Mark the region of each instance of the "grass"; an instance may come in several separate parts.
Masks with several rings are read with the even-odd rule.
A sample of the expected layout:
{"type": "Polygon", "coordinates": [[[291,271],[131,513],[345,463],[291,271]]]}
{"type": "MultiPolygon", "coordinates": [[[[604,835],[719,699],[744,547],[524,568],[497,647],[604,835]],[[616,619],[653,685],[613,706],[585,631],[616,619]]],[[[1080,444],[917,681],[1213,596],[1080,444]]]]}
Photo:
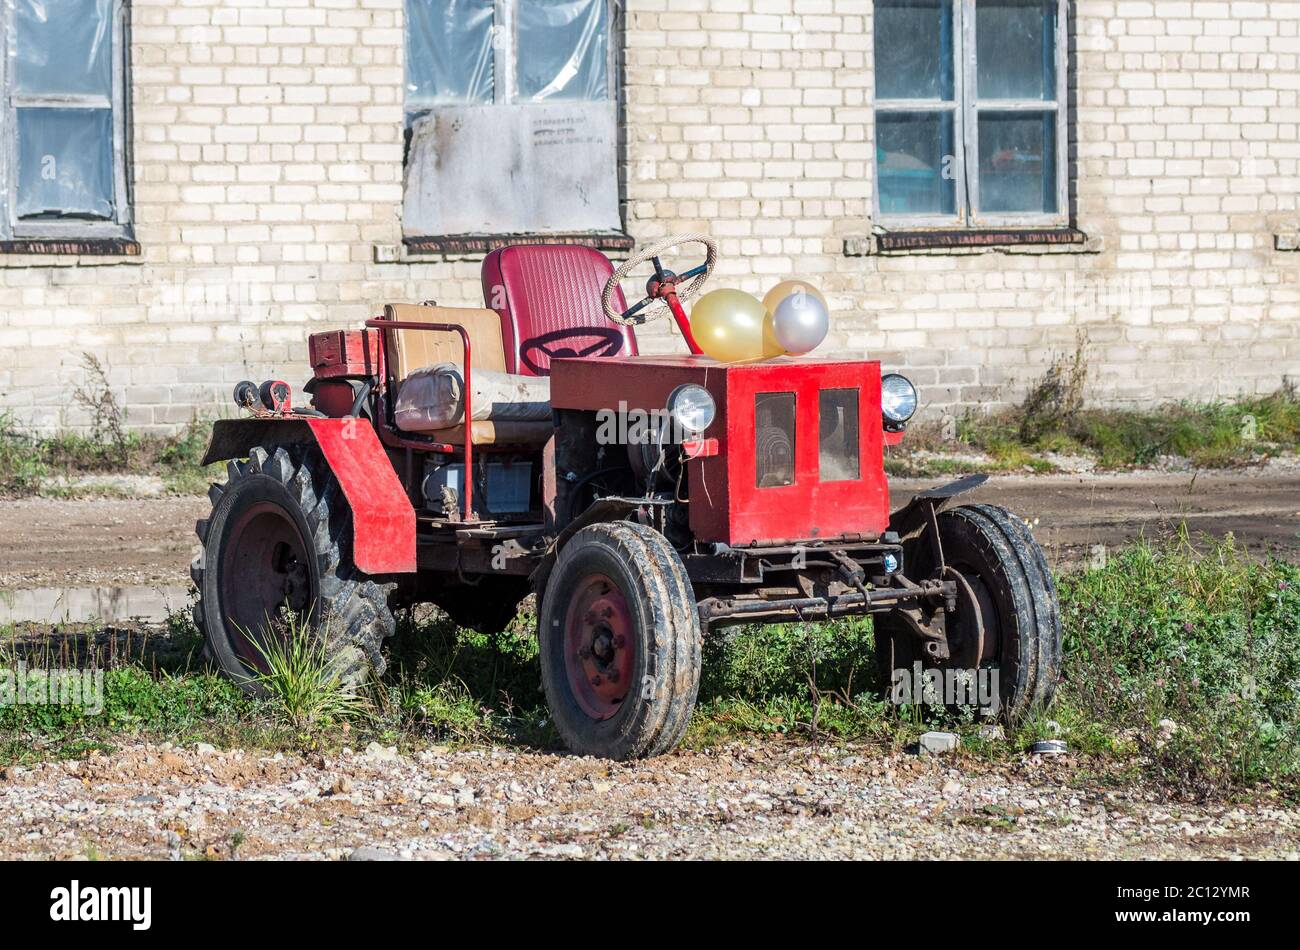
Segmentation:
{"type": "Polygon", "coordinates": [[[195,494],[204,491],[221,467],[200,465],[211,431],[211,421],[196,418],[175,435],[158,435],[125,432],[119,444],[81,433],[63,432],[47,437],[37,437],[24,433],[11,414],[0,412],[0,497],[40,494],[68,495],[87,490],[66,487],[66,483],[79,477],[100,475],[157,476],[162,479],[164,490],[174,494],[195,494]]]}
{"type": "Polygon", "coordinates": [[[958,419],[914,424],[901,445],[889,451],[885,467],[891,475],[935,476],[974,471],[1003,472],[1017,471],[1046,472],[1056,468],[1049,454],[1077,456],[1089,459],[1100,469],[1115,470],[1151,465],[1168,456],[1184,458],[1197,468],[1222,468],[1250,464],[1276,454],[1300,450],[1300,393],[1289,379],[1272,394],[1209,402],[1173,402],[1151,409],[1087,408],[1082,394],[1088,373],[1083,342],[1073,355],[1056,359],[1017,406],[990,412],[970,412],[958,419]]]}
{"type": "Polygon", "coordinates": [[[292,728],[302,733],[308,733],[366,715],[370,707],[365,698],[347,689],[337,662],[327,652],[328,619],[321,634],[314,634],[309,628],[306,620],[293,613],[288,613],[282,625],[277,625],[274,636],[264,637],[249,636],[249,640],[264,660],[267,670],[256,674],[256,682],[269,698],[271,708],[280,713],[292,728]]]}
{"type": "Polygon", "coordinates": [[[81,476],[106,475],[152,475],[161,477],[166,491],[179,494],[202,493],[210,479],[209,472],[218,468],[200,466],[211,432],[211,421],[196,417],[175,435],[150,435],[129,430],[124,424],[124,412],[107,380],[106,372],[94,354],[83,354],[83,383],[74,390],[73,399],[86,413],[90,423],[84,432],[62,432],[43,437],[26,434],[11,413],[0,411],[0,497],[39,494],[80,494],[86,491],[66,483],[81,476]]]}
{"type": "MultiPolygon", "coordinates": [[[[726,629],[707,639],[698,709],[684,743],[691,748],[760,737],[791,737],[803,741],[854,742],[885,750],[900,750],[928,728],[958,731],[965,754],[996,761],[1014,759],[1036,739],[1059,736],[1103,774],[1158,781],[1175,793],[1217,797],[1262,788],[1300,799],[1300,565],[1249,558],[1229,540],[1213,544],[1178,534],[1166,540],[1138,542],[1113,555],[1106,564],[1060,577],[1065,643],[1064,674],[1055,706],[1022,722],[1004,742],[982,738],[974,714],[919,707],[893,707],[881,699],[869,620],[726,629]]],[[[532,618],[525,614],[507,631],[493,637],[458,628],[442,617],[401,616],[387,675],[359,698],[342,691],[317,652],[309,648],[285,654],[266,682],[270,697],[253,701],[203,667],[196,635],[186,619],[174,618],[165,663],[143,650],[115,649],[106,665],[104,714],[93,717],[74,707],[0,706],[0,762],[73,754],[139,738],[278,749],[325,749],[377,741],[397,745],[502,743],[545,749],[559,747],[542,698],[532,618]]],[[[0,670],[15,667],[16,654],[0,630],[0,670]]]]}
{"type": "Polygon", "coordinates": [[[1230,539],[1200,553],[1184,533],[1161,545],[1141,543],[1128,547],[1103,568],[1066,577],[1062,585],[1066,638],[1064,705],[1088,743],[1109,750],[1133,749],[1167,782],[1198,792],[1260,783],[1294,786],[1300,775],[1300,567],[1277,561],[1260,563],[1245,556],[1230,539]]]}

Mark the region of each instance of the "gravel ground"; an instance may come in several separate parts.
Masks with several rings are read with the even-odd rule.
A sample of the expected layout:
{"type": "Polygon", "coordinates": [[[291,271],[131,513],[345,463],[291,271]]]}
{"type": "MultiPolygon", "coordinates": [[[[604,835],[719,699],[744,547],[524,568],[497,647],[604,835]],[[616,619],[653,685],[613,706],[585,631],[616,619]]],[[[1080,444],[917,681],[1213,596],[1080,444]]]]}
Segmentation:
{"type": "Polygon", "coordinates": [[[361,859],[550,858],[640,859],[649,858],[1279,858],[1300,859],[1300,809],[1262,802],[1230,804],[1171,804],[1150,788],[1099,786],[1072,757],[1029,757],[999,768],[979,761],[767,740],[702,752],[681,752],[637,765],[499,749],[452,750],[432,745],[410,757],[377,745],[328,757],[139,745],[81,760],[0,771],[0,858],[265,858],[361,859]]]}

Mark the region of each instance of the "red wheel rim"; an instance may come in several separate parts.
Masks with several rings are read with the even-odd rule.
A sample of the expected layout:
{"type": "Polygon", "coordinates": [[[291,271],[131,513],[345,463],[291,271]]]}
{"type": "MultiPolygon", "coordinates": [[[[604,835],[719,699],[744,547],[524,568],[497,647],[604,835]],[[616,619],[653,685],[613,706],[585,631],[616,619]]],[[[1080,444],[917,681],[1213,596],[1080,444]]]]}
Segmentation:
{"type": "Polygon", "coordinates": [[[245,662],[263,672],[268,671],[265,658],[247,634],[253,633],[278,635],[275,621],[284,619],[285,609],[304,617],[314,600],[313,581],[306,552],[306,546],[297,525],[287,511],[272,502],[258,502],[241,513],[227,535],[221,567],[221,603],[229,640],[235,651],[245,662]]]}
{"type": "Polygon", "coordinates": [[[623,593],[605,574],[593,574],[580,581],[570,599],[566,615],[565,638],[565,664],[571,691],[581,709],[595,720],[606,720],[617,714],[632,687],[636,655],[633,620],[623,593]]]}

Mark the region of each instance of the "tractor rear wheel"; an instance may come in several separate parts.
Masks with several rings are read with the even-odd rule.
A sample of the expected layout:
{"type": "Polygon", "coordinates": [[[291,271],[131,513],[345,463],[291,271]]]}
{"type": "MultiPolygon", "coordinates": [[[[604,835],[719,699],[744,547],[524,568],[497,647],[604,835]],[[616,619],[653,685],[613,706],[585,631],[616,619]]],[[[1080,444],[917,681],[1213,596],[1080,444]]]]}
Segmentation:
{"type": "Polygon", "coordinates": [[[360,572],[352,562],[352,517],[342,490],[317,447],[252,448],[248,462],[229,461],[227,484],[211,486],[212,514],[195,526],[203,550],[190,569],[198,594],[193,617],[219,667],[250,695],[265,694],[258,677],[267,671],[266,654],[273,638],[304,630],[318,639],[324,654],[348,689],[361,685],[371,672],[383,673],[382,641],[394,631],[394,620],[386,600],[393,585],[378,583],[360,572]]]}
{"type": "MultiPolygon", "coordinates": [[[[1046,707],[1052,700],[1060,672],[1061,628],[1056,587],[1040,546],[1024,523],[1004,508],[981,503],[944,509],[937,518],[947,577],[959,582],[958,609],[946,619],[950,658],[938,662],[924,655],[917,638],[899,617],[883,614],[875,619],[877,657],[885,689],[889,690],[895,670],[910,674],[918,660],[924,669],[996,670],[1001,716],[1013,723],[1032,708],[1046,707]]],[[[905,571],[913,580],[935,575],[936,562],[930,539],[923,534],[905,546],[905,571]]]]}
{"type": "Polygon", "coordinates": [[[620,760],[658,755],[674,747],[686,730],[697,697],[701,659],[701,635],[692,587],[681,560],[670,543],[655,530],[628,521],[594,524],[577,532],[562,549],[547,582],[538,622],[542,681],[555,726],[566,745],[576,753],[620,760]]]}

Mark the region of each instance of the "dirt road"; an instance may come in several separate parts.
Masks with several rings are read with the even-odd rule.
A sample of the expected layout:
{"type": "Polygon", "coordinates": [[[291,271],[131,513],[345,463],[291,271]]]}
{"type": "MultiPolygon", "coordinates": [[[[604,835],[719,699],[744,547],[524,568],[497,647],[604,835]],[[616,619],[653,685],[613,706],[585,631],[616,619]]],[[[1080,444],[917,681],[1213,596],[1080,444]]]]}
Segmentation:
{"type": "MultiPolygon", "coordinates": [[[[1030,521],[1055,565],[1079,562],[1098,544],[1113,546],[1146,532],[1155,533],[1184,518],[1192,530],[1221,535],[1229,531],[1252,550],[1300,554],[1300,468],[1273,466],[1267,469],[1225,473],[1100,475],[997,476],[971,497],[1005,506],[1030,521]]],[[[26,588],[180,586],[188,584],[188,565],[195,553],[194,522],[208,513],[206,497],[161,497],[136,499],[111,498],[76,500],[36,499],[0,501],[0,591],[26,588]]],[[[890,484],[896,506],[914,491],[942,480],[895,480],[890,484]]]]}
{"type": "Polygon", "coordinates": [[[1300,858],[1300,810],[1266,803],[1195,805],[1168,803],[1141,787],[1111,788],[1088,777],[1087,765],[1065,757],[1026,758],[1009,767],[771,740],[701,752],[678,752],[649,762],[625,764],[505,749],[451,751],[434,745],[409,757],[378,746],[325,758],[134,745],[103,757],[0,771],[0,859],[27,857],[85,858],[281,857],[394,859],[507,858],[1070,858],[1300,858]]]}

